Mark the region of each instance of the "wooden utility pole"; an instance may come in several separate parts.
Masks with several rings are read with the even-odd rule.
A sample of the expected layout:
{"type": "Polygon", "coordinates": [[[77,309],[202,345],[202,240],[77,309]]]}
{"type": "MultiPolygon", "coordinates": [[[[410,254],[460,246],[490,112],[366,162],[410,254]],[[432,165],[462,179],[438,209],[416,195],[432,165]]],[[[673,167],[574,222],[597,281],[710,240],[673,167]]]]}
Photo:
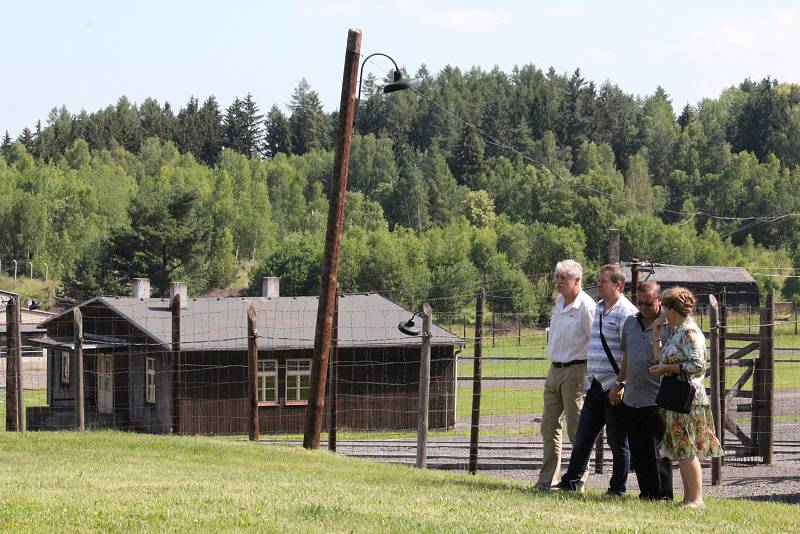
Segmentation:
{"type": "Polygon", "coordinates": [[[632,258],[630,267],[631,269],[631,289],[630,293],[631,297],[630,300],[635,306],[637,302],[637,290],[639,282],[639,271],[640,263],[638,258],[632,258]]]}
{"type": "Polygon", "coordinates": [[[422,317],[423,321],[419,387],[418,406],[418,429],[416,463],[416,468],[425,468],[427,464],[427,442],[429,411],[430,362],[431,356],[432,309],[428,303],[424,303],[422,309],[422,317]]]}
{"type": "Polygon", "coordinates": [[[473,366],[473,386],[471,420],[469,463],[469,474],[476,474],[478,463],[478,450],[479,440],[480,418],[481,389],[482,383],[482,354],[483,332],[483,321],[485,298],[485,288],[480,288],[477,294],[473,366]]]}
{"type": "Polygon", "coordinates": [[[340,245],[342,234],[345,201],[354,115],[356,107],[355,102],[361,44],[361,31],[351,29],[348,33],[333,168],[320,292],[315,332],[314,353],[312,364],[310,398],[308,403],[303,446],[308,449],[315,449],[319,447],[322,419],[324,408],[328,361],[330,351],[338,273],[340,245]]]}
{"type": "MultiPolygon", "coordinates": [[[[719,341],[719,319],[718,304],[714,295],[709,295],[709,320],[711,362],[710,360],[711,374],[710,380],[711,382],[711,406],[714,424],[715,433],[719,441],[724,431],[722,427],[721,400],[719,377],[720,362],[719,341]]],[[[720,485],[721,481],[721,471],[722,459],[719,457],[712,457],[712,463],[711,480],[713,485],[720,485]]]]}
{"type": "Polygon", "coordinates": [[[181,295],[176,293],[171,304],[172,324],[172,349],[174,365],[173,398],[173,432],[179,434],[181,431],[181,409],[182,373],[181,342],[181,295]]]}
{"type": "Polygon", "coordinates": [[[608,229],[608,240],[609,238],[607,253],[607,264],[618,264],[620,260],[620,229],[608,229]]]}
{"type": "Polygon", "coordinates": [[[249,440],[254,441],[259,441],[259,420],[258,397],[258,357],[257,336],[256,313],[253,307],[249,306],[247,312],[248,348],[248,371],[249,381],[248,388],[250,425],[249,432],[249,440]]]}
{"type": "Polygon", "coordinates": [[[21,365],[21,325],[19,297],[14,295],[9,298],[6,308],[7,319],[6,324],[7,349],[6,368],[6,431],[24,431],[23,400],[21,365]]]}
{"type": "Polygon", "coordinates": [[[73,311],[74,344],[73,359],[72,365],[74,385],[76,426],[80,432],[85,432],[85,403],[84,386],[83,337],[83,328],[82,313],[79,307],[75,307],[73,311]]]}

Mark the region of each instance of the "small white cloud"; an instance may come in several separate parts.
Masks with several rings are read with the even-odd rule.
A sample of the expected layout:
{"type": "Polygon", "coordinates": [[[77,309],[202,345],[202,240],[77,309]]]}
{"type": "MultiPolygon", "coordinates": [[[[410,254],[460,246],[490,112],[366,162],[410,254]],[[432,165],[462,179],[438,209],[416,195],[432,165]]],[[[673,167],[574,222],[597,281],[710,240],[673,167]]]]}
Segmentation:
{"type": "Polygon", "coordinates": [[[422,21],[426,26],[444,29],[461,31],[473,33],[490,31],[507,24],[511,23],[511,16],[506,13],[476,10],[451,10],[443,12],[429,13],[422,17],[422,21]]]}
{"type": "Polygon", "coordinates": [[[548,9],[543,12],[544,16],[549,17],[572,17],[581,16],[584,12],[582,7],[577,5],[570,5],[568,6],[561,6],[548,9]]]}
{"type": "Polygon", "coordinates": [[[619,54],[615,51],[610,49],[602,48],[591,48],[584,50],[584,55],[589,58],[592,59],[610,61],[615,61],[619,58],[619,54]]]}
{"type": "Polygon", "coordinates": [[[725,24],[692,33],[669,45],[654,49],[651,54],[656,58],[671,56],[683,56],[689,58],[724,58],[739,61],[744,58],[769,58],[786,53],[793,54],[800,46],[800,16],[790,8],[774,10],[771,17],[752,20],[747,23],[725,24]]]}

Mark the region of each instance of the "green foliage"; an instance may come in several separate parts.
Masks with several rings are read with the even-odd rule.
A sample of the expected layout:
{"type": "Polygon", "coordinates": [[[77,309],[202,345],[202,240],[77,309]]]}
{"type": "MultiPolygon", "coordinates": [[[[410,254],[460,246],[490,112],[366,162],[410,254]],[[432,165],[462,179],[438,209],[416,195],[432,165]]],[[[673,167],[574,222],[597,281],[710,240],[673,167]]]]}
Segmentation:
{"type": "MultiPolygon", "coordinates": [[[[759,267],[789,268],[800,241],[800,86],[764,79],[724,90],[719,97],[685,106],[677,118],[665,88],[639,99],[609,82],[597,87],[576,71],[570,74],[525,65],[509,73],[447,67],[434,76],[421,66],[423,100],[410,91],[383,97],[380,79],[366,78],[352,145],[340,278],[344,291],[381,291],[409,306],[434,298],[437,309],[454,312],[469,306],[477,286],[498,279],[514,288],[514,296],[489,302],[492,308],[531,317],[542,313],[542,300],[552,292],[548,280],[555,262],[569,257],[593,266],[604,262],[609,227],[622,228],[622,256],[669,263],[742,265],[757,273],[759,267]]],[[[213,95],[202,103],[193,95],[175,116],[170,105],[148,97],[138,106],[124,97],[101,110],[71,114],[65,107],[53,108],[44,125],[24,129],[16,142],[7,133],[0,143],[0,258],[6,267],[12,259],[64,278],[65,293],[89,297],[95,292],[124,292],[130,276],[150,276],[159,291],[172,279],[185,278],[194,291],[234,283],[241,264],[251,262],[270,274],[286,273],[297,294],[317,294],[322,233],[327,223],[335,114],[327,114],[307,80],[301,80],[291,97],[286,116],[275,104],[263,118],[252,96],[234,100],[223,112],[213,95]]],[[[787,297],[797,294],[791,278],[758,276],[762,292],[783,284],[787,297]]]]}
{"type": "Polygon", "coordinates": [[[323,236],[304,233],[293,233],[286,236],[278,246],[259,264],[253,268],[250,276],[249,295],[260,295],[262,279],[269,276],[279,276],[281,280],[281,294],[288,296],[301,296],[319,294],[322,259],[323,255],[323,236]]]}

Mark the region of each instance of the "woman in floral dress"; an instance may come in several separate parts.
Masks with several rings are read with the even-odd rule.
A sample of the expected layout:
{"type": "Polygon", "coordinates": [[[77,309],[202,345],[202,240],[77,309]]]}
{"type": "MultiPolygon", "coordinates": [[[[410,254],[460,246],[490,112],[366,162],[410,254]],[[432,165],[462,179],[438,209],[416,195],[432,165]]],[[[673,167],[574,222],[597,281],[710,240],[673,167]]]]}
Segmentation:
{"type": "Polygon", "coordinates": [[[702,474],[698,456],[722,456],[722,449],[715,435],[711,410],[704,386],[705,368],[705,337],[691,315],[696,301],[693,295],[687,288],[670,288],[662,294],[662,304],[667,322],[674,328],[673,333],[665,345],[661,348],[660,335],[661,324],[657,320],[653,327],[654,357],[658,363],[650,367],[650,372],[658,376],[671,374],[687,376],[695,391],[690,413],[686,414],[665,410],[666,433],[659,447],[659,455],[678,461],[684,489],[683,505],[692,508],[704,508],[702,492],[702,474]]]}

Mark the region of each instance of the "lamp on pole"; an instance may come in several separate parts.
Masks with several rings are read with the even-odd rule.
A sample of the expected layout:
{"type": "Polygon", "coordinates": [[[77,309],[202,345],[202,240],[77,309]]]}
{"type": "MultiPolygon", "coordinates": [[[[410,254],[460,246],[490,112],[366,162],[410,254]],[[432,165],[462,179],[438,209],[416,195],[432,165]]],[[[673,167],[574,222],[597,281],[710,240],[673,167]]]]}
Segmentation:
{"type": "MultiPolygon", "coordinates": [[[[351,29],[348,34],[336,138],[329,207],[314,344],[314,354],[312,362],[310,397],[307,410],[303,446],[308,449],[319,448],[324,406],[328,361],[331,345],[334,309],[338,276],[339,253],[343,227],[344,207],[354,120],[357,107],[356,86],[359,82],[358,71],[361,43],[361,30],[351,29]]],[[[376,54],[389,58],[395,66],[394,81],[385,86],[383,92],[388,93],[418,85],[420,81],[404,79],[393,59],[382,53],[368,55],[365,61],[376,54]]]]}

